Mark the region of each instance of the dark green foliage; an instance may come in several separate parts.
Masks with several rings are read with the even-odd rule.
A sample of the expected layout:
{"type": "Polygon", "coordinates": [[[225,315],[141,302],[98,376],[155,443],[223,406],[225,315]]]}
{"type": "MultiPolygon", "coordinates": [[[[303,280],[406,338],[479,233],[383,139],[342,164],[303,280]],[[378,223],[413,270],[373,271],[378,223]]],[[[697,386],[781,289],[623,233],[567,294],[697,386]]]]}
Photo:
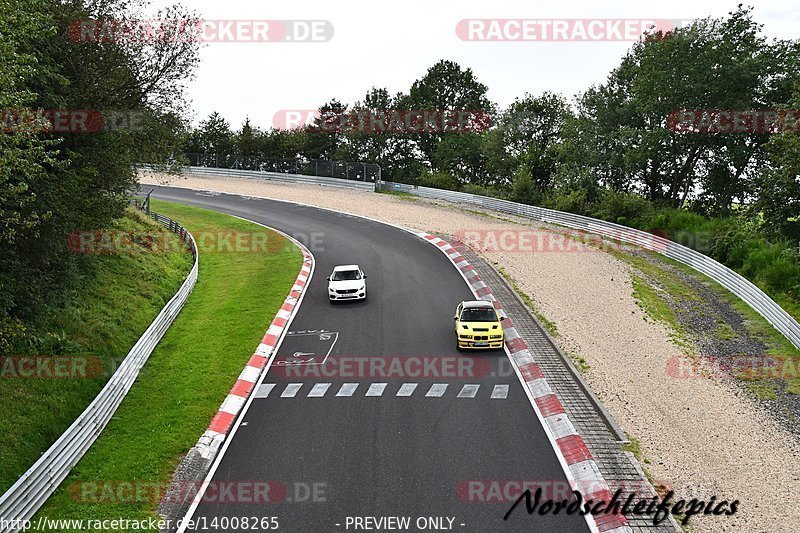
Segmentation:
{"type": "MultiPolygon", "coordinates": [[[[81,20],[145,18],[128,3],[112,1],[98,3],[39,0],[0,0],[0,109],[31,113],[35,110],[93,111],[108,117],[119,116],[132,118],[131,127],[94,130],[89,132],[51,131],[34,126],[7,128],[0,136],[0,319],[7,334],[16,320],[31,321],[47,306],[57,306],[71,286],[87,275],[85,262],[67,251],[67,237],[72,232],[104,228],[121,216],[127,204],[126,191],[136,183],[134,164],[143,163],[168,164],[179,160],[183,105],[183,81],[189,76],[197,60],[197,42],[77,42],[69,30],[71,24],[81,20]]],[[[169,8],[162,10],[155,18],[180,19],[195,18],[181,9],[169,8]]]]}
{"type": "MultiPolygon", "coordinates": [[[[650,35],[633,45],[604,83],[587,88],[570,103],[564,96],[547,92],[519,97],[506,109],[497,111],[487,97],[487,88],[470,69],[447,60],[438,61],[404,93],[394,95],[375,87],[351,107],[332,99],[319,109],[324,121],[368,111],[439,109],[483,110],[491,119],[491,128],[457,133],[381,133],[337,130],[324,134],[309,128],[256,132],[254,145],[272,147],[255,150],[263,157],[308,159],[317,157],[359,160],[382,165],[384,180],[485,194],[600,218],[625,225],[661,233],[730,265],[754,280],[773,295],[797,295],[798,278],[796,270],[800,232],[800,137],[797,126],[778,133],[760,130],[732,132],[702,132],[676,129],[670,120],[683,110],[800,110],[800,40],[769,40],[752,17],[752,9],[739,6],[725,17],[700,19],[674,31],[650,35]]],[[[247,128],[236,137],[240,154],[251,144],[247,128]]]]}
{"type": "Polygon", "coordinates": [[[420,178],[419,185],[441,189],[456,191],[460,190],[460,185],[457,179],[450,174],[445,172],[432,172],[423,174],[420,178]]]}

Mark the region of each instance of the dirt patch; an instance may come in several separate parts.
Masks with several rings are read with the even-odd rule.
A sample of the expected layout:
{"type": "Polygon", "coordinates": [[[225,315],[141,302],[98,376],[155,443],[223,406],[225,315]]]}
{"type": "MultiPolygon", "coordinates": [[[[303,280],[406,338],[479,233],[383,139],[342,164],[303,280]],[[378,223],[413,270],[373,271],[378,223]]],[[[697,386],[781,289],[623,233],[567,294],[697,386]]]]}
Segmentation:
{"type": "Polygon", "coordinates": [[[788,356],[774,357],[769,354],[770,348],[778,349],[748,326],[746,318],[715,290],[700,279],[650,253],[634,252],[635,256],[656,267],[662,274],[658,276],[650,275],[634,267],[636,274],[647,280],[650,285],[659,289],[661,295],[674,314],[681,332],[688,338],[695,353],[699,369],[708,373],[710,377],[722,380],[748,394],[753,402],[763,411],[770,414],[783,427],[800,437],[800,395],[787,393],[787,380],[766,378],[741,380],[738,376],[757,375],[763,376],[770,373],[770,365],[778,375],[785,369],[794,377],[800,359],[788,356]],[[666,275],[674,278],[689,289],[690,293],[678,293],[669,290],[664,282],[666,275]]]}
{"type": "MultiPolygon", "coordinates": [[[[673,341],[675,333],[662,324],[649,319],[633,297],[632,267],[605,252],[578,243],[568,249],[562,246],[486,251],[480,254],[503,268],[532,300],[542,314],[555,323],[562,348],[585,359],[590,368],[585,375],[593,389],[625,431],[639,439],[643,455],[651,461],[646,467],[656,481],[673,487],[680,496],[740,500],[739,511],[733,516],[692,518],[695,531],[796,531],[800,525],[800,507],[793,504],[794,492],[800,477],[796,464],[800,447],[795,437],[764,412],[742,391],[725,383],[706,379],[678,379],[667,374],[669,362],[684,354],[673,341]]],[[[508,216],[489,218],[440,202],[339,189],[194,175],[172,181],[173,185],[294,201],[366,216],[419,230],[446,235],[463,235],[464,231],[534,231],[550,242],[558,242],[557,232],[544,226],[508,216]]],[[[143,178],[143,182],[156,183],[153,176],[143,178]]]]}

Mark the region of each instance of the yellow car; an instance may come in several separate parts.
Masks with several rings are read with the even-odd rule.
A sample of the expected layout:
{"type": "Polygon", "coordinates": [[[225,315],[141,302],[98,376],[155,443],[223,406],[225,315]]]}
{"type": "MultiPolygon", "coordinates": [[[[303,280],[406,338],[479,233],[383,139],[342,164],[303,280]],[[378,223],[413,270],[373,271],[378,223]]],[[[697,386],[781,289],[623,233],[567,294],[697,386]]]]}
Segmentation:
{"type": "Polygon", "coordinates": [[[504,334],[500,319],[491,301],[463,301],[457,307],[454,318],[457,349],[467,348],[472,349],[498,349],[503,347],[504,334]]]}

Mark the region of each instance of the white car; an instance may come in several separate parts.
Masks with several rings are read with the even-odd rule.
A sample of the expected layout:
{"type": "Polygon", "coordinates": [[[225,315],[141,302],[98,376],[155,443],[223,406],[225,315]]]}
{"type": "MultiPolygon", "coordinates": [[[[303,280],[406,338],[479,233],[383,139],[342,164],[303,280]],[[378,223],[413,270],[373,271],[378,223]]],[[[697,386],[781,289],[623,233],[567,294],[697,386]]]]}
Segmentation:
{"type": "Polygon", "coordinates": [[[326,279],[329,281],[328,288],[328,293],[330,301],[348,300],[363,300],[367,298],[366,285],[366,279],[367,277],[358,265],[341,265],[335,267],[331,275],[326,279]]]}

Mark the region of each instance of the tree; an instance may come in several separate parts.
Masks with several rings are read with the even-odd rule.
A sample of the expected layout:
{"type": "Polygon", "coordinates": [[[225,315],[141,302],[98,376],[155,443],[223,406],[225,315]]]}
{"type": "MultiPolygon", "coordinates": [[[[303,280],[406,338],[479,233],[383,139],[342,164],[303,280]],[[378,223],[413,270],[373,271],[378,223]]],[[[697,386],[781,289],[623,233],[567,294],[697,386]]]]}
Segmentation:
{"type": "Polygon", "coordinates": [[[339,145],[342,136],[341,127],[341,122],[347,110],[347,106],[336,99],[332,99],[321,106],[318,110],[319,115],[315,118],[314,123],[305,128],[306,138],[303,155],[310,159],[332,159],[339,145]]]}
{"type": "Polygon", "coordinates": [[[800,119],[797,115],[797,111],[800,107],[800,85],[798,85],[793,97],[785,107],[788,113],[793,113],[795,122],[792,126],[788,126],[780,133],[771,138],[767,145],[767,150],[771,165],[760,173],[756,179],[757,200],[753,204],[752,209],[756,215],[762,215],[764,222],[763,226],[766,233],[774,238],[791,240],[795,246],[800,246],[800,119]]]}
{"type": "Polygon", "coordinates": [[[387,122],[384,118],[395,109],[395,100],[385,88],[378,88],[372,87],[365,95],[363,100],[355,103],[347,114],[347,124],[343,135],[342,142],[346,147],[347,158],[354,160],[374,162],[381,165],[387,165],[395,154],[390,154],[393,135],[387,131],[387,122]]]}
{"type": "MultiPolygon", "coordinates": [[[[478,81],[471,68],[462,69],[455,61],[441,60],[429,68],[423,77],[413,82],[408,94],[398,99],[398,107],[404,111],[425,112],[423,111],[446,113],[456,111],[466,111],[479,118],[493,116],[493,107],[487,96],[488,87],[478,81]]],[[[463,138],[452,142],[445,150],[447,154],[444,158],[441,153],[437,160],[437,151],[444,136],[451,135],[477,136],[479,134],[463,127],[455,132],[415,133],[408,135],[418,147],[424,162],[438,169],[437,164],[444,164],[451,169],[456,168],[471,168],[474,173],[482,173],[484,168],[476,166],[475,154],[468,152],[476,146],[475,141],[467,141],[463,138]],[[453,151],[458,146],[462,147],[462,151],[453,151]]]]}
{"type": "MultiPolygon", "coordinates": [[[[143,162],[169,163],[175,159],[185,126],[180,114],[184,106],[183,83],[196,64],[198,43],[128,42],[123,40],[75,42],[69,27],[77,21],[91,19],[126,20],[147,18],[130,10],[126,2],[111,0],[99,3],[33,0],[0,1],[0,107],[31,115],[42,109],[87,110],[106,119],[102,127],[83,132],[24,127],[0,137],[0,317],[28,319],[63,295],[71,280],[81,273],[82,263],[66,250],[67,236],[74,231],[104,228],[123,213],[128,201],[127,193],[136,183],[135,165],[143,162]],[[127,122],[118,127],[117,118],[127,122]]],[[[167,8],[159,18],[191,19],[193,15],[178,8],[167,8]]]]}
{"type": "Polygon", "coordinates": [[[497,127],[488,135],[484,145],[491,153],[489,167],[500,173],[498,181],[503,182],[523,164],[527,166],[530,176],[539,192],[537,196],[541,198],[547,190],[552,187],[556,164],[557,147],[563,140],[562,132],[566,120],[572,115],[569,105],[562,95],[546,92],[537,97],[527,94],[521,98],[517,98],[501,116],[497,127]]]}
{"type": "Polygon", "coordinates": [[[437,145],[436,150],[432,157],[431,162],[432,167],[441,171],[448,173],[461,183],[471,183],[484,186],[490,185],[491,181],[486,172],[486,158],[482,150],[480,135],[475,133],[450,133],[443,136],[437,145]]]}
{"type": "Polygon", "coordinates": [[[579,135],[584,154],[598,181],[616,190],[642,193],[651,200],[679,207],[694,197],[694,205],[708,212],[724,214],[734,200],[745,200],[750,191],[750,180],[762,157],[767,136],[761,132],[723,133],[689,131],[675,132],[670,126],[668,118],[681,110],[746,110],[777,104],[769,99],[781,93],[782,82],[768,83],[772,71],[788,70],[788,64],[778,65],[772,47],[760,33],[760,26],[753,22],[750,9],[739,8],[726,19],[701,19],[668,35],[658,34],[635,44],[603,85],[590,88],[579,99],[579,135]]]}
{"type": "Polygon", "coordinates": [[[199,151],[204,154],[215,154],[219,156],[230,156],[235,155],[236,150],[234,137],[229,124],[218,112],[214,111],[204,120],[200,122],[197,135],[199,151]]]}
{"type": "Polygon", "coordinates": [[[245,157],[249,157],[254,155],[256,148],[256,141],[255,139],[258,132],[255,132],[250,123],[249,117],[246,117],[241,129],[237,134],[236,143],[237,154],[245,157]]]}

